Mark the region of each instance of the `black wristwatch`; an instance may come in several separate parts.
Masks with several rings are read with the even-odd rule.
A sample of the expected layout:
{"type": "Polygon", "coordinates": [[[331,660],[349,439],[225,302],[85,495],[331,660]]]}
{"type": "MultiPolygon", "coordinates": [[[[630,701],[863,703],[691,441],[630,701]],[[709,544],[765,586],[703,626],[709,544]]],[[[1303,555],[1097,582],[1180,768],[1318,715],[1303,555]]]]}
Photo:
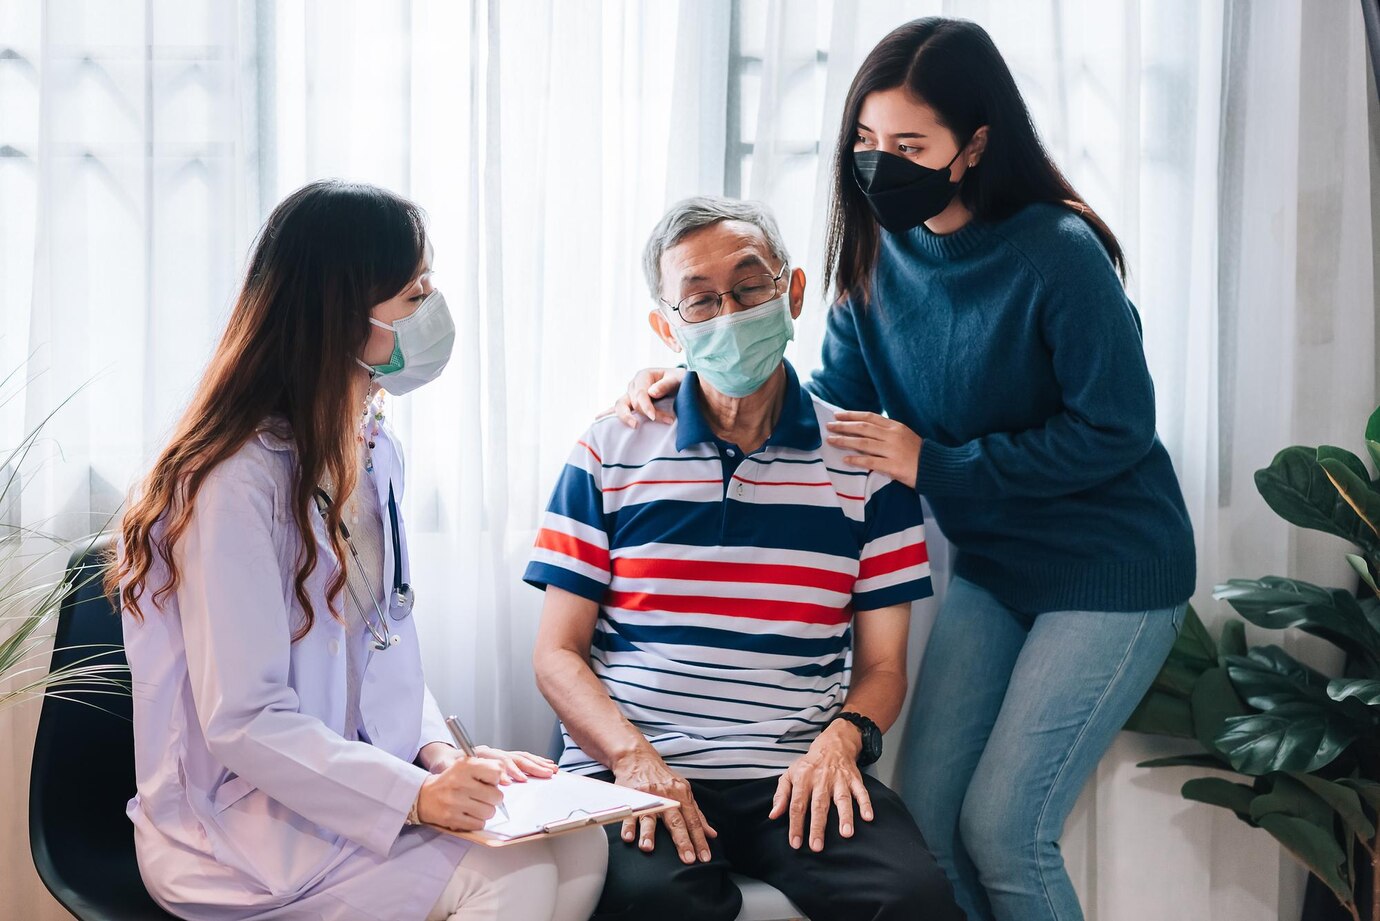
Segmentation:
{"type": "Polygon", "coordinates": [[[834,719],[842,719],[854,725],[861,732],[862,742],[862,747],[856,762],[861,766],[866,766],[875,762],[880,758],[883,748],[882,734],[879,728],[871,719],[856,712],[844,711],[836,715],[834,719]]]}

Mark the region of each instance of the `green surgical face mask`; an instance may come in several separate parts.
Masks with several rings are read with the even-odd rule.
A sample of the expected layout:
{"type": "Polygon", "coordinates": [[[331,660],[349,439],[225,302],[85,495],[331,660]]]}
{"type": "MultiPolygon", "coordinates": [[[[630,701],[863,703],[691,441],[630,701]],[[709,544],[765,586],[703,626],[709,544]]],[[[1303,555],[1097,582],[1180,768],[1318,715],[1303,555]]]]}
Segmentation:
{"type": "Polygon", "coordinates": [[[787,343],[793,339],[794,332],[788,297],[784,294],[777,299],[747,310],[725,315],[700,323],[673,327],[674,336],[685,352],[687,369],[695,372],[713,388],[726,396],[741,398],[759,390],[781,363],[787,343]]]}
{"type": "Polygon", "coordinates": [[[386,375],[395,373],[404,367],[404,356],[398,334],[394,331],[394,348],[387,364],[369,366],[377,375],[386,375]]]}

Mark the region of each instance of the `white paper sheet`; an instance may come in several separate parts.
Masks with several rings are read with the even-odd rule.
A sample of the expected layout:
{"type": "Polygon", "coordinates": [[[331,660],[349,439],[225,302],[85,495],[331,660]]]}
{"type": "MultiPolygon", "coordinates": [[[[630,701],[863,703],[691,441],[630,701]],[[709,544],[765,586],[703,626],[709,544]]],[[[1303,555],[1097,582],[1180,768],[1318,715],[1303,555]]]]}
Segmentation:
{"type": "Polygon", "coordinates": [[[540,832],[545,825],[571,818],[626,807],[633,811],[652,808],[665,802],[661,797],[562,771],[549,779],[530,779],[525,783],[516,783],[503,787],[504,803],[511,817],[505,821],[501,811],[486,823],[484,831],[503,838],[517,838],[540,832]]]}

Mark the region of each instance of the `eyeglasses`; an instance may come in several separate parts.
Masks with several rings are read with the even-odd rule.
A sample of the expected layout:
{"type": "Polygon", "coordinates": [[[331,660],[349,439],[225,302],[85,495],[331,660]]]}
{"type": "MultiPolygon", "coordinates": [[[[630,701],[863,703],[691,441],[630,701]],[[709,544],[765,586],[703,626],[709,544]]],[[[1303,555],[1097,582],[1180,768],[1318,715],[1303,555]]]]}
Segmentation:
{"type": "Polygon", "coordinates": [[[708,291],[693,293],[687,296],[674,305],[662,298],[662,303],[674,310],[685,323],[694,324],[707,321],[721,314],[724,296],[731,293],[738,304],[745,309],[762,305],[777,297],[779,284],[789,265],[784,262],[777,275],[764,274],[752,275],[741,280],[728,291],[719,293],[708,291]]]}

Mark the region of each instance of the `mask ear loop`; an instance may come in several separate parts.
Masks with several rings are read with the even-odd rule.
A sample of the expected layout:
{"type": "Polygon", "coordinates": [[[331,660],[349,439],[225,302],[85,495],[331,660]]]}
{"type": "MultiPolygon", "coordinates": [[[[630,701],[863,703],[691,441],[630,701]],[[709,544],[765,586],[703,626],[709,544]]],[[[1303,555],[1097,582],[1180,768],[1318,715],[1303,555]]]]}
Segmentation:
{"type": "MultiPolygon", "coordinates": [[[[366,319],[373,325],[393,333],[395,346],[395,355],[398,343],[398,334],[395,326],[381,321],[371,315],[366,319]]],[[[374,366],[368,364],[356,355],[355,361],[370,374],[371,383],[383,374],[374,366]]],[[[393,359],[390,355],[390,364],[393,359]]]]}

